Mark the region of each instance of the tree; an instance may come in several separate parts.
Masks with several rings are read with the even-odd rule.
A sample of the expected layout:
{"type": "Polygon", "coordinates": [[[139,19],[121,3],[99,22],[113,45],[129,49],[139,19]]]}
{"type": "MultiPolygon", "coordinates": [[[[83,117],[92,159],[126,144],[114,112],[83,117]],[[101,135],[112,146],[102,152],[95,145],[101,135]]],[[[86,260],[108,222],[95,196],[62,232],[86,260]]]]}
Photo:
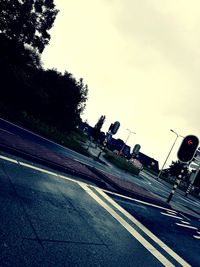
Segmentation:
{"type": "Polygon", "coordinates": [[[30,103],[30,111],[34,112],[35,116],[38,117],[38,116],[44,120],[49,124],[51,124],[65,131],[73,128],[79,123],[80,119],[80,115],[84,108],[87,98],[87,94],[88,90],[87,85],[84,85],[83,80],[84,79],[76,80],[71,73],[65,72],[63,76],[63,74],[54,69],[45,71],[41,69],[42,70],[38,70],[32,78],[32,84],[34,93],[32,97],[32,106],[30,103]]]}
{"type": "Polygon", "coordinates": [[[100,131],[102,127],[104,122],[105,122],[105,118],[107,118],[103,115],[101,115],[101,116],[97,122],[95,126],[96,129],[100,131]]]}
{"type": "Polygon", "coordinates": [[[175,161],[177,162],[172,161],[172,163],[169,167],[169,171],[170,175],[177,177],[180,173],[181,175],[181,171],[182,169],[184,170],[182,174],[183,177],[186,177],[188,173],[188,167],[182,165],[184,164],[179,161],[175,161]]]}
{"type": "Polygon", "coordinates": [[[101,129],[103,125],[104,121],[105,123],[105,118],[107,118],[103,115],[101,115],[101,116],[98,120],[93,129],[93,133],[92,135],[95,141],[97,141],[101,139],[101,129]]]}
{"type": "Polygon", "coordinates": [[[53,0],[14,0],[10,1],[6,0],[0,0],[1,9],[0,18],[0,33],[3,33],[8,39],[15,40],[19,43],[24,45],[28,45],[35,49],[41,54],[45,47],[49,42],[50,38],[48,31],[53,25],[56,16],[58,12],[55,7],[53,0]]]}
{"type": "Polygon", "coordinates": [[[8,119],[15,120],[23,114],[27,114],[34,118],[46,123],[51,126],[54,126],[65,132],[72,129],[80,122],[80,115],[84,109],[87,98],[88,88],[83,82],[82,78],[77,81],[72,74],[66,71],[63,75],[56,70],[44,70],[41,65],[40,55],[50,38],[48,31],[52,26],[57,13],[53,0],[0,0],[1,7],[0,20],[0,67],[1,79],[0,102],[0,115],[8,119]]]}

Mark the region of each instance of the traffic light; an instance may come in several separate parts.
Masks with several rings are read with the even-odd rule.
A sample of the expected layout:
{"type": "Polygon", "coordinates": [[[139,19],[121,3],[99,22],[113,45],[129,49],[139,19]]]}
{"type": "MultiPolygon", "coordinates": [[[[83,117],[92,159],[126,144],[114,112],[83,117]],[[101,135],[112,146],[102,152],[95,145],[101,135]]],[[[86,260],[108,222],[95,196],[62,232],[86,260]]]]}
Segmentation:
{"type": "Polygon", "coordinates": [[[109,129],[111,132],[112,134],[116,134],[120,126],[120,124],[117,120],[113,125],[112,123],[109,129]],[[111,128],[112,129],[110,129],[110,128],[111,128]]]}
{"type": "Polygon", "coordinates": [[[184,138],[180,147],[177,154],[179,160],[184,163],[191,161],[193,158],[199,143],[199,139],[195,136],[193,135],[189,135],[184,138]]]}

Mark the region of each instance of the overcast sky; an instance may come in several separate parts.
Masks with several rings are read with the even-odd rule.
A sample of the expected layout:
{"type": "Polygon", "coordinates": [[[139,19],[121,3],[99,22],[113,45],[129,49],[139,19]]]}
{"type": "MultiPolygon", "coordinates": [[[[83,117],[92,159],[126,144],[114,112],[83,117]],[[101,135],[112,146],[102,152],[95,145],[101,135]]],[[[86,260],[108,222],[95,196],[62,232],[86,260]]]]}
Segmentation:
{"type": "MultiPolygon", "coordinates": [[[[89,88],[87,105],[82,118],[87,121],[93,127],[101,115],[105,115],[107,119],[102,130],[107,131],[111,122],[120,121],[121,126],[115,137],[125,140],[128,135],[127,128],[136,133],[130,136],[128,143],[132,148],[137,143],[141,145],[142,152],[158,160],[161,167],[176,137],[170,130],[171,129],[184,136],[190,134],[197,135],[200,139],[200,127],[199,123],[200,107],[200,89],[200,18],[199,14],[200,6],[200,0],[84,0],[56,0],[55,4],[60,11],[57,16],[54,26],[50,31],[51,37],[50,43],[43,52],[42,59],[45,68],[56,68],[63,73],[66,69],[78,79],[82,77],[89,88]]],[[[176,154],[182,139],[180,136],[167,163],[177,159],[176,154]]]]}

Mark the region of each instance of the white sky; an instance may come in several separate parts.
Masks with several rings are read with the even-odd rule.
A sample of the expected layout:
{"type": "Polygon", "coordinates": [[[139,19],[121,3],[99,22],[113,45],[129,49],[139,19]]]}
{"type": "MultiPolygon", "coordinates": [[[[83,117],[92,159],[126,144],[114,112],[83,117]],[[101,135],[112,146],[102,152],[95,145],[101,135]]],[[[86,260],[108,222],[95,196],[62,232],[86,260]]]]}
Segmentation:
{"type": "MultiPolygon", "coordinates": [[[[199,98],[200,94],[199,88],[200,84],[200,18],[199,14],[200,0],[74,0],[55,0],[56,7],[60,10],[53,27],[50,31],[51,37],[50,43],[43,52],[42,59],[45,68],[56,68],[63,73],[66,69],[78,79],[82,77],[89,88],[87,106],[82,117],[93,127],[101,115],[106,115],[106,121],[103,127],[104,132],[108,129],[110,124],[115,121],[120,121],[121,126],[118,132],[114,137],[125,140],[128,135],[127,128],[136,133],[130,136],[128,143],[132,149],[136,143],[140,144],[142,152],[158,160],[161,167],[176,137],[170,130],[171,129],[184,136],[190,134],[196,135],[200,138],[199,116],[200,112],[199,98]]],[[[169,158],[168,164],[177,159],[176,154],[182,140],[180,136],[169,158]]]]}

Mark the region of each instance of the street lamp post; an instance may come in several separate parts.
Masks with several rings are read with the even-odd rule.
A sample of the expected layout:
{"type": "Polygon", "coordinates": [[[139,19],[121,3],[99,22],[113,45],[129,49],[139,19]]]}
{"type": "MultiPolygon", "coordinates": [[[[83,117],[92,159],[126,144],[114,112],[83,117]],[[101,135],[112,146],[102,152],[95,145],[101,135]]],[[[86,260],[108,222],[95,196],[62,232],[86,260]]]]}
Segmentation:
{"type": "Polygon", "coordinates": [[[131,134],[136,134],[136,133],[128,129],[125,130],[129,131],[129,133],[125,142],[124,143],[124,144],[119,153],[119,155],[122,153],[125,146],[126,145],[129,138],[131,134]]]}
{"type": "Polygon", "coordinates": [[[169,157],[176,142],[179,136],[180,137],[184,137],[180,135],[173,130],[171,128],[170,131],[174,133],[176,136],[176,137],[168,154],[166,158],[160,171],[157,177],[158,180],[162,172],[167,161],[169,157]]]}

